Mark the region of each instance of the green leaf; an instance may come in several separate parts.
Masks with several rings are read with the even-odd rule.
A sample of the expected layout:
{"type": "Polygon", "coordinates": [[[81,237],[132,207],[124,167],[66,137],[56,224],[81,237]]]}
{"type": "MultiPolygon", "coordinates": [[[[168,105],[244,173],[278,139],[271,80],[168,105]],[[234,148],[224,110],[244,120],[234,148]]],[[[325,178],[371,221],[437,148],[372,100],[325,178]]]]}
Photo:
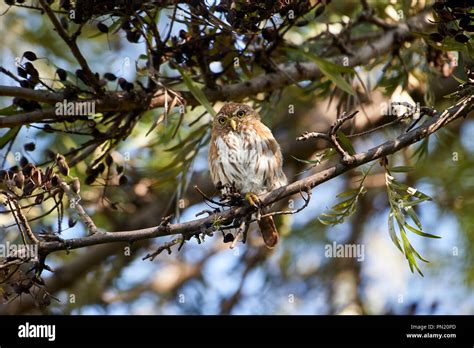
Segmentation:
{"type": "Polygon", "coordinates": [[[318,217],[318,221],[322,224],[326,226],[334,225],[333,224],[333,223],[329,221],[327,221],[320,217],[318,217]]]}
{"type": "Polygon", "coordinates": [[[90,37],[86,37],[89,39],[93,39],[103,35],[104,35],[108,34],[103,32],[98,31],[98,32],[94,34],[89,36],[90,37]]]}
{"type": "Polygon", "coordinates": [[[331,218],[339,216],[339,214],[333,213],[323,213],[319,216],[331,218]]]}
{"type": "Polygon", "coordinates": [[[398,167],[394,167],[390,168],[390,172],[406,172],[413,171],[414,169],[414,167],[410,166],[396,166],[398,167]]]}
{"type": "Polygon", "coordinates": [[[197,137],[201,138],[205,131],[209,128],[207,124],[205,124],[192,131],[185,139],[181,141],[176,145],[170,148],[163,150],[169,152],[177,150],[182,148],[186,145],[185,144],[191,141],[196,139],[197,137]]]}
{"type": "Polygon", "coordinates": [[[342,131],[338,131],[337,134],[339,140],[343,147],[350,155],[354,155],[356,153],[354,148],[351,142],[347,137],[342,131]]]}
{"type": "Polygon", "coordinates": [[[429,261],[424,258],[412,247],[411,246],[411,251],[414,253],[417,258],[424,262],[429,263],[430,263],[429,261]]]}
{"type": "Polygon", "coordinates": [[[346,208],[351,205],[354,201],[356,197],[349,197],[351,198],[342,201],[338,203],[332,207],[332,210],[339,211],[344,211],[344,208],[346,208]]]}
{"type": "Polygon", "coordinates": [[[117,20],[110,26],[109,27],[109,33],[114,33],[119,30],[121,26],[126,20],[126,18],[122,18],[118,20],[117,20]]]}
{"type": "Polygon", "coordinates": [[[447,51],[456,51],[461,52],[466,50],[470,47],[465,44],[458,42],[452,37],[445,37],[441,43],[436,42],[430,39],[430,35],[426,33],[416,32],[411,32],[416,36],[424,38],[427,43],[431,46],[438,50],[447,51]]]}
{"type": "Polygon", "coordinates": [[[337,153],[335,149],[331,147],[331,148],[325,150],[321,153],[318,153],[317,155],[321,162],[328,159],[332,157],[337,153]]]}
{"type": "MultiPolygon", "coordinates": [[[[416,197],[420,199],[426,200],[430,200],[431,202],[432,198],[431,197],[418,190],[414,191],[412,191],[408,190],[407,193],[412,196],[416,197]]],[[[411,189],[413,190],[413,188],[411,189]]]]}
{"type": "Polygon", "coordinates": [[[466,81],[458,77],[454,74],[451,75],[453,79],[454,79],[460,84],[464,84],[466,81]]]}
{"type": "Polygon", "coordinates": [[[403,193],[408,195],[408,197],[413,196],[419,198],[419,199],[432,200],[432,198],[425,194],[413,188],[402,183],[398,182],[394,179],[390,181],[388,185],[393,188],[403,193]]]}
{"type": "Polygon", "coordinates": [[[400,244],[399,238],[397,237],[394,226],[394,222],[393,221],[394,217],[393,213],[390,213],[389,216],[388,221],[389,229],[389,233],[390,237],[393,242],[402,253],[403,253],[403,250],[400,244]]]}
{"type": "Polygon", "coordinates": [[[14,115],[16,113],[16,109],[17,109],[16,105],[11,105],[2,109],[0,109],[0,115],[6,115],[4,116],[14,115]]]}
{"type": "Polygon", "coordinates": [[[317,159],[318,160],[307,160],[296,158],[298,157],[290,156],[294,159],[299,162],[307,164],[318,164],[316,165],[320,164],[321,161],[317,159]]]}
{"type": "Polygon", "coordinates": [[[422,229],[422,224],[413,208],[411,206],[409,207],[405,207],[404,209],[410,217],[415,223],[419,229],[422,229]]]}
{"type": "Polygon", "coordinates": [[[360,192],[360,189],[353,189],[351,190],[345,191],[336,195],[336,198],[340,198],[349,196],[353,196],[360,192]]]}
{"type": "Polygon", "coordinates": [[[413,207],[414,206],[432,198],[416,189],[396,181],[387,170],[386,174],[387,192],[391,209],[389,215],[389,233],[392,240],[398,248],[397,242],[398,240],[394,225],[394,218],[397,222],[402,243],[402,251],[408,261],[410,269],[413,273],[415,268],[419,274],[423,276],[416,259],[427,262],[412,246],[406,234],[405,228],[410,231],[423,237],[434,238],[442,238],[422,231],[422,225],[413,207]],[[415,223],[418,228],[411,226],[407,221],[408,216],[415,223]],[[419,198],[413,200],[414,197],[419,198]]]}
{"type": "MultiPolygon", "coordinates": [[[[247,63],[245,59],[241,59],[239,56],[239,65],[246,77],[250,79],[252,77],[252,73],[248,66],[247,67],[247,63]]],[[[234,56],[234,58],[232,59],[234,59],[238,56],[234,56]]]]}
{"type": "Polygon", "coordinates": [[[409,263],[410,270],[413,272],[415,267],[421,276],[424,276],[420,269],[414,256],[414,253],[420,260],[424,260],[415,250],[411,245],[407,237],[404,228],[403,230],[403,226],[399,225],[400,230],[400,234],[402,238],[404,248],[404,252],[405,256],[409,263]]]}
{"type": "Polygon", "coordinates": [[[329,217],[319,216],[318,219],[318,221],[324,225],[328,226],[333,225],[339,224],[337,218],[333,217],[329,217]]]}
{"type": "Polygon", "coordinates": [[[165,113],[158,112],[158,117],[156,117],[152,124],[152,125],[145,135],[146,136],[147,136],[160,124],[166,119],[165,113]]]}
{"type": "Polygon", "coordinates": [[[442,236],[437,236],[432,234],[426,233],[422,231],[415,228],[407,223],[406,222],[405,227],[408,229],[412,232],[419,235],[424,237],[431,238],[440,239],[441,237],[442,236]]]}
{"type": "Polygon", "coordinates": [[[341,74],[344,73],[352,74],[355,73],[354,69],[350,67],[341,66],[330,61],[324,59],[312,53],[302,51],[297,49],[287,48],[286,50],[294,52],[301,55],[314,62],[320,69],[322,73],[326,76],[341,89],[347,93],[351,95],[355,95],[353,89],[349,83],[345,80],[341,74]]]}
{"type": "Polygon", "coordinates": [[[443,98],[449,99],[455,97],[459,95],[459,93],[460,92],[456,91],[454,92],[453,92],[443,96],[443,98]]]}
{"type": "Polygon", "coordinates": [[[22,126],[16,126],[16,127],[9,129],[4,135],[0,137],[0,149],[3,149],[5,146],[7,144],[13,139],[15,138],[19,131],[21,127],[22,126]]]}
{"type": "MultiPolygon", "coordinates": [[[[90,90],[90,87],[85,84],[82,80],[77,77],[75,73],[71,72],[72,71],[65,70],[67,75],[68,81],[73,81],[75,85],[81,89],[82,90],[86,90],[84,91],[90,90]]],[[[65,82],[61,82],[64,84],[65,84],[65,82]]],[[[56,68],[59,68],[57,65],[56,68]]]]}
{"type": "Polygon", "coordinates": [[[422,142],[419,147],[415,150],[412,156],[412,158],[416,158],[417,161],[419,161],[424,158],[427,157],[428,153],[429,139],[429,137],[426,137],[422,142]]]}
{"type": "Polygon", "coordinates": [[[178,70],[183,78],[183,80],[189,90],[193,95],[206,109],[214,118],[216,114],[216,113],[209,101],[203,92],[195,83],[186,73],[184,70],[178,67],[178,70]]]}
{"type": "Polygon", "coordinates": [[[363,184],[366,178],[370,171],[373,167],[373,164],[364,174],[359,183],[359,187],[356,189],[346,191],[341,193],[336,196],[338,198],[346,198],[336,204],[331,208],[330,213],[324,213],[319,216],[318,219],[322,224],[327,225],[334,225],[339,224],[344,222],[345,218],[352,216],[356,210],[356,206],[358,201],[358,197],[366,193],[366,190],[363,184]]]}
{"type": "Polygon", "coordinates": [[[402,206],[405,207],[411,207],[419,204],[423,202],[431,200],[431,198],[430,197],[418,199],[411,201],[407,202],[403,202],[402,206]]]}
{"type": "Polygon", "coordinates": [[[442,42],[442,47],[437,49],[440,49],[444,51],[455,51],[462,52],[466,50],[467,50],[467,48],[466,44],[457,41],[452,37],[448,36],[447,35],[442,42]]]}
{"type": "Polygon", "coordinates": [[[391,208],[393,208],[394,214],[396,219],[399,224],[404,225],[406,220],[404,215],[398,207],[399,206],[395,205],[391,208]]]}

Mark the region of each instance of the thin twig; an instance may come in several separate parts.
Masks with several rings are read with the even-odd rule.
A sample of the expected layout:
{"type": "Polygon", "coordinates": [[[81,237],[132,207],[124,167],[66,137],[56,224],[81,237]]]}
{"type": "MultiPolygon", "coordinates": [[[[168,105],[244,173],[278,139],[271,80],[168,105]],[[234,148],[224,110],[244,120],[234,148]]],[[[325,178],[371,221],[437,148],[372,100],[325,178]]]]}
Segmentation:
{"type": "Polygon", "coordinates": [[[340,117],[338,117],[327,133],[310,132],[306,132],[296,139],[299,141],[304,141],[313,138],[318,138],[323,139],[331,143],[336,150],[341,154],[343,162],[349,164],[351,164],[354,160],[353,156],[348,153],[342,146],[339,141],[337,133],[344,123],[353,118],[359,111],[355,111],[348,115],[344,112],[340,117]]]}
{"type": "Polygon", "coordinates": [[[236,248],[235,247],[241,236],[243,236],[244,232],[244,231],[248,230],[248,226],[249,226],[248,222],[245,220],[243,220],[240,225],[235,236],[234,235],[234,239],[232,242],[230,246],[230,249],[236,248]]]}
{"type": "Polygon", "coordinates": [[[312,192],[308,189],[299,192],[301,197],[304,201],[304,205],[297,209],[289,211],[278,211],[265,214],[260,217],[262,218],[271,216],[282,215],[291,215],[296,214],[300,212],[306,208],[309,204],[311,197],[312,192]],[[307,196],[305,197],[302,192],[306,192],[307,196]]]}
{"type": "Polygon", "coordinates": [[[207,201],[213,204],[220,206],[229,206],[226,204],[224,204],[220,202],[218,202],[209,197],[196,185],[193,188],[207,201]]]}
{"type": "Polygon", "coordinates": [[[14,209],[12,204],[12,200],[8,194],[7,197],[7,202],[14,218],[15,222],[18,227],[20,231],[23,242],[26,246],[27,242],[27,239],[22,227],[16,214],[15,213],[15,209],[14,209]]]}
{"type": "Polygon", "coordinates": [[[146,256],[141,259],[144,260],[150,259],[150,261],[153,261],[159,254],[165,250],[167,250],[168,254],[172,254],[171,247],[182,243],[184,239],[183,237],[178,237],[169,242],[165,243],[164,244],[159,246],[155,252],[147,254],[146,256]]]}
{"type": "Polygon", "coordinates": [[[67,195],[70,203],[71,208],[75,209],[81,219],[89,231],[89,235],[92,235],[98,232],[96,225],[90,217],[86,212],[80,203],[79,203],[81,199],[79,195],[73,192],[69,185],[61,178],[59,178],[59,184],[61,188],[67,195]]]}
{"type": "Polygon", "coordinates": [[[62,39],[68,46],[87,77],[88,82],[91,83],[94,90],[97,94],[102,95],[103,91],[99,85],[96,77],[89,67],[88,63],[82,54],[77,45],[75,40],[69,36],[59,21],[49,5],[47,4],[45,0],[39,0],[39,2],[55,28],[57,32],[62,39]]]}
{"type": "Polygon", "coordinates": [[[39,240],[38,239],[33,232],[30,227],[28,221],[24,215],[19,204],[17,200],[12,200],[16,208],[16,212],[17,216],[23,227],[26,232],[26,234],[29,238],[32,243],[35,244],[39,244],[39,240]]]}

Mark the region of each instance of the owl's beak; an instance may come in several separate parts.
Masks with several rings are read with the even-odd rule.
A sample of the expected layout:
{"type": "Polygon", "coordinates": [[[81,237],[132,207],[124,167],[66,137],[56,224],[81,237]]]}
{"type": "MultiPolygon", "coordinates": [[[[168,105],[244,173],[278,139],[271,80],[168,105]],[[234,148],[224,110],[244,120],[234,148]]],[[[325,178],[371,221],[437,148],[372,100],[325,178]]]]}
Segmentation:
{"type": "Polygon", "coordinates": [[[229,122],[230,125],[233,130],[236,131],[237,129],[237,123],[235,119],[231,118],[229,122]]]}

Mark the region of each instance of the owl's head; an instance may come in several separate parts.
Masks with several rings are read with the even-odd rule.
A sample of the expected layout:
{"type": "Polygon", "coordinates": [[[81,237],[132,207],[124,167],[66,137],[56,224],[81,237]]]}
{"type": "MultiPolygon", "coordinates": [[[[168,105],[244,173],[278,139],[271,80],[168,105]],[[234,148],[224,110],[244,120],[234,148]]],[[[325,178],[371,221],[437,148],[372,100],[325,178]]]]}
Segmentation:
{"type": "Polygon", "coordinates": [[[249,106],[245,104],[237,103],[226,103],[217,114],[214,120],[213,125],[214,128],[224,131],[240,131],[242,124],[251,119],[258,118],[258,113],[249,106]]]}

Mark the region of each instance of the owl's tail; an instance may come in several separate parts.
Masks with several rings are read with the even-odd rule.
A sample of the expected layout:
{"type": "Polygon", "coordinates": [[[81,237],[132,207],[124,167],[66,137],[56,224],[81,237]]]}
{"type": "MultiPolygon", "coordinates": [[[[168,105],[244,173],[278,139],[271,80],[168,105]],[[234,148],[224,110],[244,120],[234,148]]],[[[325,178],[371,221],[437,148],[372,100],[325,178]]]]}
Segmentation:
{"type": "Polygon", "coordinates": [[[273,218],[271,216],[267,216],[260,219],[258,223],[261,232],[266,246],[269,248],[273,248],[277,244],[279,237],[273,218]]]}

